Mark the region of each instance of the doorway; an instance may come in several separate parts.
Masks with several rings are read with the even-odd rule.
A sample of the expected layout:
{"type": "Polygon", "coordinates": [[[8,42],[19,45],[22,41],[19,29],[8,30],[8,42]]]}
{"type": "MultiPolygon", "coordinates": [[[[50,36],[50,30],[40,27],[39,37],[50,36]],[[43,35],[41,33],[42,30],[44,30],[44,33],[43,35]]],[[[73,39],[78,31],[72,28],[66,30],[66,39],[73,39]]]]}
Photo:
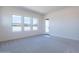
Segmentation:
{"type": "Polygon", "coordinates": [[[45,33],[48,34],[49,34],[49,19],[46,19],[45,22],[45,33]]]}

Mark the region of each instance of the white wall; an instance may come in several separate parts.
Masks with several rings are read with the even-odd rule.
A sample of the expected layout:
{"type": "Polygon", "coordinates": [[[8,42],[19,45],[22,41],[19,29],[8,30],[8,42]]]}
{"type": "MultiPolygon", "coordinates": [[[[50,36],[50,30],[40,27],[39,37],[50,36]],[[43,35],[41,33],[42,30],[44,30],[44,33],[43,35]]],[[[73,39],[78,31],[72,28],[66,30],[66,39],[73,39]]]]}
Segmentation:
{"type": "Polygon", "coordinates": [[[7,7],[0,7],[0,12],[1,16],[0,19],[1,17],[0,22],[0,41],[3,41],[15,39],[19,38],[26,37],[34,35],[41,34],[44,32],[43,25],[43,17],[39,14],[35,13],[31,11],[29,11],[19,7],[9,7],[5,6],[7,7]],[[11,19],[12,15],[16,15],[27,16],[33,16],[38,18],[39,20],[39,30],[37,31],[32,31],[26,32],[28,31],[24,32],[25,31],[19,32],[12,32],[11,25],[11,21],[12,17],[11,19]]]}
{"type": "Polygon", "coordinates": [[[0,37],[2,40],[2,34],[1,31],[2,33],[2,29],[1,22],[2,22],[1,17],[1,6],[0,9],[0,37]]]}
{"type": "Polygon", "coordinates": [[[47,19],[47,17],[50,18],[50,34],[54,36],[59,36],[60,37],[72,39],[79,40],[79,7],[67,7],[69,8],[65,8],[61,10],[54,12],[55,13],[52,12],[45,16],[47,19]]]}

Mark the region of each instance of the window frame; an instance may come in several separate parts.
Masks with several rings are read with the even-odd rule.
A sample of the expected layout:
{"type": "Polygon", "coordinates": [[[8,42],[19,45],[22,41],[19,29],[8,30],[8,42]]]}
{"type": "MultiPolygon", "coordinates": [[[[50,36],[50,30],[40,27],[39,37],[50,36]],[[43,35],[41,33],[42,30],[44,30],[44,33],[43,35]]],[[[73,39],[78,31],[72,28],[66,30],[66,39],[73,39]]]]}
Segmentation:
{"type": "Polygon", "coordinates": [[[38,30],[38,18],[35,17],[32,17],[32,30],[34,31],[37,31],[38,30]],[[33,24],[34,20],[34,18],[36,19],[37,23],[37,24],[33,24]],[[33,28],[33,27],[37,27],[37,29],[35,30],[33,28]]]}
{"type": "Polygon", "coordinates": [[[39,21],[37,17],[24,16],[18,15],[11,15],[12,19],[11,20],[11,26],[12,32],[20,32],[25,31],[26,32],[27,31],[37,31],[38,29],[38,27],[39,21]],[[21,22],[22,23],[13,23],[13,16],[17,16],[16,17],[20,16],[20,18],[19,18],[21,22]],[[13,27],[21,27],[21,30],[20,31],[14,30],[16,31],[13,31],[13,27]],[[26,24],[24,20],[25,20],[25,17],[29,17],[29,20],[31,22],[26,24]],[[30,29],[28,30],[29,29],[25,30],[24,28],[26,27],[30,27],[30,29]],[[36,21],[36,24],[33,24],[34,20],[35,17],[36,21]],[[35,30],[33,28],[33,27],[37,27],[37,29],[35,30]]]}
{"type": "Polygon", "coordinates": [[[23,17],[23,27],[24,30],[22,31],[31,31],[31,18],[32,17],[26,16],[23,17]],[[25,24],[24,22],[26,21],[24,21],[25,19],[24,20],[25,17],[29,17],[29,21],[30,23],[29,24],[25,24]],[[30,27],[30,29],[29,30],[25,30],[24,28],[26,27],[30,27]]]}
{"type": "Polygon", "coordinates": [[[13,23],[13,16],[19,17],[18,16],[20,15],[12,15],[11,25],[12,31],[12,32],[21,32],[22,30],[22,16],[20,16],[21,23],[13,23]],[[16,31],[13,30],[13,27],[21,27],[21,30],[19,31],[16,30],[16,31]]]}

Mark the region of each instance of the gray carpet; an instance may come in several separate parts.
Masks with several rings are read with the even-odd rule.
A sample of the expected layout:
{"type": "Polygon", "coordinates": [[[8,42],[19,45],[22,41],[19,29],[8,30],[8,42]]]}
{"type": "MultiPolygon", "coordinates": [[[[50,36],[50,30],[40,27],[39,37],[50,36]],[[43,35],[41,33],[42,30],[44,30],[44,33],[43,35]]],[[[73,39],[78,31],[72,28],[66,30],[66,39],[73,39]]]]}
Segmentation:
{"type": "Polygon", "coordinates": [[[3,53],[79,53],[79,41],[75,40],[66,39],[62,38],[56,37],[45,35],[38,35],[40,36],[36,36],[28,38],[27,38],[16,40],[9,41],[3,42],[0,43],[0,52],[3,53]]]}

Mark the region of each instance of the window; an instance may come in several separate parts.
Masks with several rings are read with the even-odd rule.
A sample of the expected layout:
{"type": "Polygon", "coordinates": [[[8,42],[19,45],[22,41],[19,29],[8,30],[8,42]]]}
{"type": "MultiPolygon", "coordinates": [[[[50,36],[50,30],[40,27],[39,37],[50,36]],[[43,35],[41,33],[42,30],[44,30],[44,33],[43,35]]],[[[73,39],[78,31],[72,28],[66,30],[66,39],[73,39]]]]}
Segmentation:
{"type": "Polygon", "coordinates": [[[38,30],[38,22],[37,18],[32,17],[34,18],[30,17],[26,17],[14,15],[12,15],[12,31],[14,32],[23,31],[21,30],[25,31],[38,30]]]}
{"type": "Polygon", "coordinates": [[[33,25],[33,30],[38,30],[38,22],[37,18],[34,18],[33,16],[33,22],[32,27],[33,25]]]}
{"type": "Polygon", "coordinates": [[[12,23],[21,24],[21,16],[19,16],[13,15],[12,18],[13,18],[12,23]]]}
{"type": "Polygon", "coordinates": [[[24,31],[30,31],[31,29],[31,27],[29,26],[24,26],[24,31]]]}
{"type": "Polygon", "coordinates": [[[24,31],[30,31],[31,29],[31,18],[29,17],[24,17],[24,31]]]}
{"type": "Polygon", "coordinates": [[[22,30],[20,26],[13,26],[12,28],[13,32],[20,31],[22,30]]]}
{"type": "Polygon", "coordinates": [[[28,24],[27,25],[31,24],[31,20],[30,22],[31,18],[29,17],[24,17],[24,24],[28,24]]]}
{"type": "Polygon", "coordinates": [[[33,30],[37,30],[38,29],[37,26],[33,26],[33,30]]]}
{"type": "Polygon", "coordinates": [[[14,32],[18,31],[22,31],[21,22],[21,16],[12,15],[12,31],[14,32]]]}

